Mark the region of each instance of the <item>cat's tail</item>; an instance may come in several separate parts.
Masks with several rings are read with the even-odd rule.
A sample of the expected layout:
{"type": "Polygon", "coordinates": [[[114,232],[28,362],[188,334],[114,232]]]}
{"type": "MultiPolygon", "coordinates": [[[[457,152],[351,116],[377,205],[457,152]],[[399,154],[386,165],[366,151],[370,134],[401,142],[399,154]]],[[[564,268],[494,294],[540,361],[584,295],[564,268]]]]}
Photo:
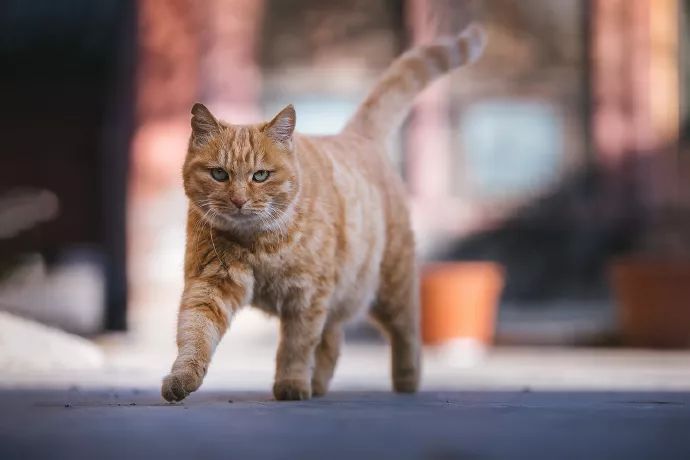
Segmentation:
{"type": "Polygon", "coordinates": [[[381,77],[361,104],[344,129],[344,133],[352,132],[369,137],[384,138],[400,126],[406,116],[417,94],[433,81],[453,69],[476,61],[482,54],[486,41],[486,36],[483,27],[476,25],[470,25],[458,36],[411,49],[397,58],[381,77]]]}

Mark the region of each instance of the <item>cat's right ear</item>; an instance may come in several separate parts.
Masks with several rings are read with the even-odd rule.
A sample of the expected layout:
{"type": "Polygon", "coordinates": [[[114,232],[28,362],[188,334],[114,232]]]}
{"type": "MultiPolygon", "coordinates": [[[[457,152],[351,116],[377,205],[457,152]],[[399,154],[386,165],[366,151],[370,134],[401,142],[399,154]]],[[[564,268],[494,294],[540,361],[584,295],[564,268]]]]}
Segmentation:
{"type": "Polygon", "coordinates": [[[192,134],[192,140],[194,144],[201,145],[207,142],[211,137],[220,132],[220,124],[207,108],[202,103],[195,103],[191,111],[193,116],[191,120],[192,134]]]}

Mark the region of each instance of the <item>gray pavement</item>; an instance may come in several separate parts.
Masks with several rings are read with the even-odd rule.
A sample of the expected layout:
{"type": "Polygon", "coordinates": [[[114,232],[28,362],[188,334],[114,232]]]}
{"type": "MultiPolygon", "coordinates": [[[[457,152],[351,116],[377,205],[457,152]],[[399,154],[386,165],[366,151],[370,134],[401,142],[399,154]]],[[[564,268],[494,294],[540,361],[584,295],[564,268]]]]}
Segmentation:
{"type": "Polygon", "coordinates": [[[178,459],[368,459],[690,459],[690,392],[569,392],[497,391],[425,392],[415,395],[398,395],[387,392],[334,392],[325,398],[304,402],[281,403],[272,401],[268,393],[199,391],[182,404],[164,404],[154,390],[140,391],[130,389],[88,390],[73,388],[69,390],[0,390],[0,459],[63,458],[67,459],[156,458],[178,459]]]}

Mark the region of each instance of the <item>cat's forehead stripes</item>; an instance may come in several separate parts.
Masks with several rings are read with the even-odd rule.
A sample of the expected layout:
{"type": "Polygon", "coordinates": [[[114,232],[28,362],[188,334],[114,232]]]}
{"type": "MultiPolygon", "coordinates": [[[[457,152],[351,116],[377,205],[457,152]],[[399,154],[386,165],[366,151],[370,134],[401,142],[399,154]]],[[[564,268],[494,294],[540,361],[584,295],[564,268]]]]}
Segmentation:
{"type": "Polygon", "coordinates": [[[260,146],[258,136],[260,135],[256,130],[249,127],[233,127],[228,129],[221,149],[219,152],[219,160],[221,164],[230,169],[234,169],[255,168],[263,159],[264,153],[260,146]]]}

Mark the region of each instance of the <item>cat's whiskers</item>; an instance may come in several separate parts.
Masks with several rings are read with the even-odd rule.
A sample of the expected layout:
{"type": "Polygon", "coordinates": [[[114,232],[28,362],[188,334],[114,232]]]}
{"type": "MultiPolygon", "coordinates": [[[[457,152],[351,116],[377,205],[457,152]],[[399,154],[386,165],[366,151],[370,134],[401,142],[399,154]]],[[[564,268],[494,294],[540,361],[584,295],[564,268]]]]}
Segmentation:
{"type": "MultiPolygon", "coordinates": [[[[227,272],[228,268],[223,259],[220,255],[214,241],[213,234],[213,230],[214,230],[213,226],[209,224],[209,234],[210,240],[212,247],[217,259],[223,268],[224,268],[227,272]]],[[[215,210],[211,209],[212,210],[211,219],[214,219],[219,216],[215,210]]]]}
{"type": "Polygon", "coordinates": [[[212,212],[212,208],[209,207],[196,225],[195,227],[196,237],[194,245],[198,249],[201,236],[202,232],[204,228],[208,223],[206,219],[207,215],[212,212]]]}
{"type": "Polygon", "coordinates": [[[286,217],[284,211],[274,208],[270,203],[261,215],[264,224],[266,228],[276,231],[282,237],[287,235],[289,229],[286,217]]]}

